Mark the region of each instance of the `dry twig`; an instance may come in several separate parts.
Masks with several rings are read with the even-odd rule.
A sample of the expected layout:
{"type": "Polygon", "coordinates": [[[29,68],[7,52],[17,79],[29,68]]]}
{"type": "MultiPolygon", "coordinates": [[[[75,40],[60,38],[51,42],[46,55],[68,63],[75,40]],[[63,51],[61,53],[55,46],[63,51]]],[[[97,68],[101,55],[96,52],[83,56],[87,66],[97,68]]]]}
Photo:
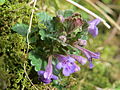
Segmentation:
{"type": "Polygon", "coordinates": [[[120,6],[119,5],[115,5],[111,4],[113,5],[107,5],[109,8],[117,10],[120,10],[120,6]]]}
{"type": "Polygon", "coordinates": [[[103,3],[99,1],[97,1],[96,4],[101,8],[103,8],[101,9],[108,13],[114,16],[116,16],[115,12],[109,7],[103,3]]]}
{"type": "MultiPolygon", "coordinates": [[[[117,32],[117,28],[115,26],[112,31],[110,33],[107,39],[106,41],[105,39],[105,43],[109,43],[113,38],[116,34],[117,32]]],[[[120,14],[117,20],[117,24],[120,25],[120,14]]]]}
{"type": "Polygon", "coordinates": [[[104,15],[104,18],[105,16],[107,20],[113,25],[120,31],[120,26],[108,15],[96,5],[89,0],[84,0],[93,6],[95,8],[103,15],[104,15]]]}

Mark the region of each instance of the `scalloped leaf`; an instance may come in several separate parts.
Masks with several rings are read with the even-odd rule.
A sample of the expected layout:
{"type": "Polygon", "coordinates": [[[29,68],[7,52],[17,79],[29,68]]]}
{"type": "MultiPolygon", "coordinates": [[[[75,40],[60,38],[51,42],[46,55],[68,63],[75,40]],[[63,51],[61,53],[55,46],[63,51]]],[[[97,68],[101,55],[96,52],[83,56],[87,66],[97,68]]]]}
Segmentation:
{"type": "Polygon", "coordinates": [[[52,20],[52,17],[50,16],[45,12],[41,12],[36,14],[37,15],[39,20],[44,23],[48,22],[48,21],[52,20]]]}
{"type": "Polygon", "coordinates": [[[45,29],[50,30],[47,32],[54,32],[56,31],[52,28],[55,26],[51,23],[51,21],[53,18],[53,17],[49,15],[45,12],[41,12],[36,14],[38,18],[38,21],[39,19],[40,23],[43,23],[47,28],[45,29]]]}
{"type": "Polygon", "coordinates": [[[65,18],[71,16],[72,16],[72,15],[74,11],[70,9],[64,11],[64,16],[65,18]]]}
{"type": "Polygon", "coordinates": [[[46,30],[40,30],[39,33],[41,37],[41,40],[44,40],[46,36],[45,31],[46,30]]]}
{"type": "Polygon", "coordinates": [[[28,57],[31,61],[31,65],[34,66],[35,66],[35,71],[39,71],[41,69],[42,65],[42,59],[39,57],[41,56],[39,56],[32,51],[29,53],[29,57],[28,57]]]}
{"type": "Polygon", "coordinates": [[[12,30],[24,36],[28,35],[27,34],[27,33],[29,26],[25,24],[15,24],[12,28],[12,30]]]}

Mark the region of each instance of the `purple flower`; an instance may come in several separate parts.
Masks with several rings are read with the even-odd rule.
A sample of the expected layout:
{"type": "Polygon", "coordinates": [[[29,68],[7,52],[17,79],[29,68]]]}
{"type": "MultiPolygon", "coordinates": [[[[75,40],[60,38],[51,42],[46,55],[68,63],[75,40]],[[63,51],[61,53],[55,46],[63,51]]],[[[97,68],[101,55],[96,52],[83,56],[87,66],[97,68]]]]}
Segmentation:
{"type": "Polygon", "coordinates": [[[51,77],[50,75],[49,79],[44,77],[44,75],[45,71],[41,71],[43,70],[39,71],[38,72],[40,82],[41,81],[45,83],[45,84],[49,84],[52,80],[57,80],[59,78],[55,75],[51,74],[51,77]]]}
{"type": "Polygon", "coordinates": [[[61,23],[62,23],[66,20],[65,19],[62,15],[58,15],[59,18],[61,23]]]}
{"type": "Polygon", "coordinates": [[[83,65],[86,64],[87,60],[87,59],[81,56],[73,55],[71,55],[69,56],[73,58],[81,64],[83,65]]]}
{"type": "Polygon", "coordinates": [[[63,68],[62,74],[63,72],[64,76],[69,76],[70,74],[80,70],[80,67],[74,63],[75,59],[69,56],[59,55],[54,55],[58,58],[59,62],[56,66],[56,68],[60,70],[61,69],[63,68]]]}
{"type": "Polygon", "coordinates": [[[95,19],[93,20],[88,22],[89,26],[88,28],[88,32],[94,37],[96,37],[98,34],[98,28],[96,26],[100,23],[100,19],[95,19]]]}
{"type": "Polygon", "coordinates": [[[83,52],[82,53],[87,57],[87,58],[89,62],[89,67],[92,68],[95,66],[92,64],[92,58],[97,59],[101,58],[100,57],[100,53],[96,52],[96,53],[83,48],[77,45],[74,46],[83,52]]]}
{"type": "Polygon", "coordinates": [[[48,62],[48,64],[45,71],[40,70],[42,71],[38,71],[39,79],[41,81],[45,83],[46,84],[50,83],[52,80],[57,80],[58,78],[58,77],[52,74],[52,56],[50,56],[48,62]]]}

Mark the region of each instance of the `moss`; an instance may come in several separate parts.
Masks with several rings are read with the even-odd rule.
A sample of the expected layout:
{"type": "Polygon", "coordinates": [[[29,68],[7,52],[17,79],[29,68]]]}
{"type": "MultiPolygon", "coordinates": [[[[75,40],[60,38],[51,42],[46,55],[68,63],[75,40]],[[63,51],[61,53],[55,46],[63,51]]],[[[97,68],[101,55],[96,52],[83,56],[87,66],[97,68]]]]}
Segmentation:
{"type": "MultiPolygon", "coordinates": [[[[1,74],[0,75],[0,79],[2,80],[0,84],[0,87],[5,88],[8,90],[12,89],[13,90],[15,89],[20,90],[22,88],[26,88],[24,87],[30,88],[31,86],[31,85],[27,78],[25,78],[25,76],[23,68],[23,62],[27,60],[26,57],[25,53],[26,49],[26,38],[19,35],[12,31],[11,30],[12,25],[13,25],[18,22],[21,23],[19,22],[29,23],[28,20],[29,20],[30,8],[31,10],[30,6],[26,6],[26,3],[21,3],[17,0],[13,1],[6,1],[6,3],[1,7],[0,8],[0,27],[0,63],[1,61],[0,66],[1,67],[0,70],[1,74]],[[15,3],[16,1],[16,4],[12,4],[15,3]],[[7,77],[4,77],[5,76],[7,77]]],[[[26,0],[27,3],[28,0],[26,0]]]]}
{"type": "MultiPolygon", "coordinates": [[[[13,0],[15,1],[8,0],[10,1],[6,1],[6,3],[1,7],[0,8],[0,28],[0,68],[1,66],[0,70],[1,74],[0,75],[0,88],[2,88],[8,90],[35,90],[35,88],[34,88],[26,77],[24,70],[24,62],[28,62],[26,64],[26,66],[27,72],[32,81],[39,90],[43,90],[48,89],[50,90],[54,88],[50,85],[39,84],[37,77],[37,74],[35,74],[35,78],[33,74],[31,73],[36,73],[32,68],[29,62],[30,61],[27,61],[26,48],[27,50],[26,38],[12,31],[11,28],[14,24],[18,23],[22,23],[29,24],[29,21],[32,7],[28,5],[28,1],[30,0],[24,0],[24,2],[21,0],[13,0]],[[7,77],[4,77],[5,76],[7,77]]],[[[38,21],[36,18],[36,16],[34,16],[33,19],[33,27],[35,27],[38,25],[38,21]]],[[[42,26],[39,23],[40,27],[42,26]]]]}

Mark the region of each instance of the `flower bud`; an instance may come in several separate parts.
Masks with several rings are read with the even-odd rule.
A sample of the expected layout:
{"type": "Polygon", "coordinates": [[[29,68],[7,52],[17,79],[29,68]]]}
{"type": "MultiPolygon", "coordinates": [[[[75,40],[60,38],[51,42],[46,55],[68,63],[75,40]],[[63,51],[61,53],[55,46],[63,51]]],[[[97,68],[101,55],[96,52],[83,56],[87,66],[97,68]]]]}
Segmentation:
{"type": "Polygon", "coordinates": [[[67,39],[66,36],[62,35],[58,37],[60,38],[59,39],[65,43],[67,39]]]}

